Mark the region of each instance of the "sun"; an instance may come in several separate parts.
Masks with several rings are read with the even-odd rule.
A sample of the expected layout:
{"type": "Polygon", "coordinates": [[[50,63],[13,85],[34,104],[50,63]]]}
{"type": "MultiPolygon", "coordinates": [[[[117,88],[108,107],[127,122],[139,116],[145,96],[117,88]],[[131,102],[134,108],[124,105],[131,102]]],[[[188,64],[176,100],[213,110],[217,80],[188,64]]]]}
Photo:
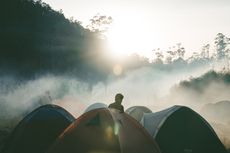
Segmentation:
{"type": "Polygon", "coordinates": [[[130,36],[131,35],[129,31],[126,31],[124,27],[114,26],[108,31],[107,36],[108,41],[110,50],[112,54],[112,55],[120,57],[121,56],[125,56],[131,54],[133,51],[133,47],[129,42],[134,40],[129,40],[131,39],[130,36]]]}
{"type": "Polygon", "coordinates": [[[106,34],[106,35],[108,42],[109,47],[111,52],[111,55],[115,57],[122,57],[135,53],[142,55],[146,53],[146,51],[151,51],[151,46],[149,45],[153,39],[149,37],[146,31],[144,31],[140,23],[135,23],[124,21],[126,22],[118,22],[123,24],[116,24],[116,23],[112,25],[106,34]]]}

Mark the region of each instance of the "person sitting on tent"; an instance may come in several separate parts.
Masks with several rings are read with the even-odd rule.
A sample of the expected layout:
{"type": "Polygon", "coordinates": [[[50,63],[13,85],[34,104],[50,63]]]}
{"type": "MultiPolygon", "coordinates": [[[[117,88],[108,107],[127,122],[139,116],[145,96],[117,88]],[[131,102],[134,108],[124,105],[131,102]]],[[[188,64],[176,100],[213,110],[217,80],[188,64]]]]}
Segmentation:
{"type": "Polygon", "coordinates": [[[109,107],[109,108],[113,108],[119,110],[121,110],[119,111],[123,113],[124,112],[124,108],[121,104],[124,97],[121,93],[117,93],[119,94],[116,94],[115,98],[115,102],[110,104],[109,107]]]}

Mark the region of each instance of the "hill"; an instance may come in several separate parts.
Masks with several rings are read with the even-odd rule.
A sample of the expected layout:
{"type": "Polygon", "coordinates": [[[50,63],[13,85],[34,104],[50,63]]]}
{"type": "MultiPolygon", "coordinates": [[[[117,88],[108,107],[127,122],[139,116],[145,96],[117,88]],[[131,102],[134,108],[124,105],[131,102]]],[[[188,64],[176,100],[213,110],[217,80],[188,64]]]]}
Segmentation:
{"type": "Polygon", "coordinates": [[[65,18],[61,11],[54,11],[49,5],[44,3],[39,0],[38,1],[28,0],[1,0],[0,9],[0,17],[1,21],[0,30],[0,75],[10,75],[17,78],[19,80],[31,79],[46,74],[63,75],[72,76],[84,81],[92,82],[103,80],[106,75],[98,66],[99,62],[103,62],[103,58],[100,53],[104,51],[103,44],[103,40],[99,38],[99,34],[88,30],[81,26],[78,21],[71,21],[65,18]]]}
{"type": "Polygon", "coordinates": [[[201,110],[202,114],[204,114],[208,118],[215,121],[221,123],[225,123],[226,125],[226,123],[230,124],[230,118],[229,120],[230,112],[230,101],[222,101],[215,103],[211,103],[204,105],[202,109],[201,110]]]}
{"type": "Polygon", "coordinates": [[[227,101],[222,101],[214,103],[209,103],[203,106],[201,110],[201,114],[209,121],[214,129],[217,133],[220,138],[227,148],[230,149],[230,118],[229,120],[230,112],[230,101],[229,101],[225,100],[227,101]]]}
{"type": "Polygon", "coordinates": [[[173,102],[185,104],[199,108],[203,107],[205,104],[214,103],[220,101],[226,100],[230,100],[229,89],[230,91],[230,73],[211,71],[208,72],[198,77],[192,77],[188,80],[181,81],[176,85],[171,88],[170,96],[168,100],[172,101],[173,102]]]}
{"type": "Polygon", "coordinates": [[[205,74],[200,76],[201,77],[193,78],[189,79],[191,80],[181,81],[178,88],[182,88],[192,90],[197,92],[198,93],[202,93],[210,84],[214,82],[217,83],[222,83],[226,85],[230,85],[230,73],[225,73],[219,72],[219,73],[215,71],[210,71],[206,73],[205,74]]]}

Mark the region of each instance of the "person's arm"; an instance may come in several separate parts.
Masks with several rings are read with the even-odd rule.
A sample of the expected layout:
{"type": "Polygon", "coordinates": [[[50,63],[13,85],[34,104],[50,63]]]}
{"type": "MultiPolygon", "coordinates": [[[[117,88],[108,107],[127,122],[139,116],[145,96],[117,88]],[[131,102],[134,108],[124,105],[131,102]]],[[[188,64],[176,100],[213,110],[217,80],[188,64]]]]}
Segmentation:
{"type": "Polygon", "coordinates": [[[124,108],[121,104],[121,108],[123,109],[119,110],[122,112],[120,113],[124,113],[124,108]]]}

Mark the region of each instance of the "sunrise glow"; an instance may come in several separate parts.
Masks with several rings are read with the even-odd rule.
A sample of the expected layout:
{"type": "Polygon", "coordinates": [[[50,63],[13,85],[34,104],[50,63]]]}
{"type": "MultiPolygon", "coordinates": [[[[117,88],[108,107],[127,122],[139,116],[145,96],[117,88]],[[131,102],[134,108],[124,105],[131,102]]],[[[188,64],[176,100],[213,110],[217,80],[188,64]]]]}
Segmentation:
{"type": "Polygon", "coordinates": [[[135,23],[137,22],[131,20],[129,21],[124,20],[123,22],[119,22],[119,24],[117,24],[115,19],[115,23],[111,26],[106,34],[107,39],[108,39],[110,51],[111,51],[111,55],[115,57],[120,57],[118,58],[125,56],[135,53],[142,55],[149,56],[150,53],[151,55],[151,50],[158,45],[162,45],[158,38],[159,34],[156,31],[154,36],[149,35],[148,29],[144,29],[142,23],[135,23]]]}

